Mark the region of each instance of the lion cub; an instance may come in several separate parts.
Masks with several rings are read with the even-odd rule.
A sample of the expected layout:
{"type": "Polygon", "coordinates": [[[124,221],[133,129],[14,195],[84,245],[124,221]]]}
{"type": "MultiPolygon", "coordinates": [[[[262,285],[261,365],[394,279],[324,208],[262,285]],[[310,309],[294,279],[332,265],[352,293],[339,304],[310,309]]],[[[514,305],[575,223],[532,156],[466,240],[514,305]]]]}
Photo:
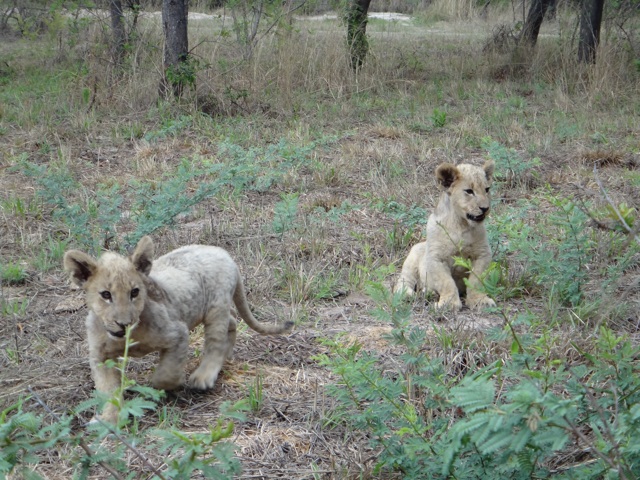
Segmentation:
{"type": "Polygon", "coordinates": [[[490,208],[490,188],[492,183],[494,168],[494,162],[488,159],[482,168],[468,164],[453,165],[446,163],[439,165],[435,171],[437,181],[442,191],[437,207],[428,219],[427,230],[427,240],[418,244],[413,247],[404,263],[400,277],[395,287],[395,291],[403,290],[408,295],[412,295],[416,289],[434,291],[440,296],[436,308],[447,308],[456,311],[463,307],[459,296],[467,290],[464,279],[468,278],[469,288],[466,294],[466,303],[472,308],[477,309],[486,306],[495,306],[495,302],[479,290],[481,283],[479,278],[491,262],[491,252],[484,223],[490,208]],[[472,272],[462,267],[454,266],[454,256],[459,256],[471,260],[472,272]]]}
{"type": "MultiPolygon", "coordinates": [[[[236,264],[224,249],[212,246],[192,245],[181,247],[153,261],[154,247],[151,237],[142,237],[129,259],[112,252],[105,253],[97,260],[79,250],[68,251],[64,257],[64,268],[71,273],[72,281],[84,290],[89,311],[86,321],[91,371],[98,391],[110,394],[120,386],[120,372],[104,365],[105,360],[118,358],[124,352],[126,327],[133,326],[129,355],[140,356],[159,350],[160,359],[151,383],[157,389],[173,389],[183,384],[185,379],[184,367],[188,359],[189,331],[204,322],[205,345],[199,367],[190,375],[189,384],[194,389],[205,390],[213,387],[226,357],[231,358],[236,337],[236,321],[231,315],[231,308],[234,303],[239,314],[251,328],[262,334],[281,334],[289,331],[293,325],[292,321],[279,325],[262,324],[255,319],[248,306],[240,274],[236,264]]],[[[108,402],[99,418],[114,423],[117,419],[117,409],[108,402]]]]}

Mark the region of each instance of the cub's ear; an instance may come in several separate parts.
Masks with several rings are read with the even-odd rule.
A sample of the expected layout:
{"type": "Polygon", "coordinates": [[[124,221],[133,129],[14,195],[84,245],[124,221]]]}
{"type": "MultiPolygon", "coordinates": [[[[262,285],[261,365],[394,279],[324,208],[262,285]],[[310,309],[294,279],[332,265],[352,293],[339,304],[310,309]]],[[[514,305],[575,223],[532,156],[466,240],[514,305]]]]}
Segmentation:
{"type": "Polygon", "coordinates": [[[445,189],[447,189],[459,178],[460,174],[459,170],[454,165],[447,163],[443,163],[436,168],[436,174],[437,182],[445,189]]]}
{"type": "Polygon", "coordinates": [[[495,165],[493,160],[490,159],[484,162],[483,169],[484,169],[487,180],[490,181],[492,180],[494,171],[495,165]]]}
{"type": "Polygon", "coordinates": [[[149,274],[151,270],[153,257],[154,257],[154,245],[152,240],[149,236],[145,236],[140,239],[131,257],[131,260],[137,271],[145,275],[149,274]]]}
{"type": "Polygon", "coordinates": [[[97,269],[97,263],[95,259],[83,252],[76,250],[70,250],[64,254],[63,263],[65,270],[71,273],[71,281],[82,288],[92,275],[94,275],[97,269]]]}

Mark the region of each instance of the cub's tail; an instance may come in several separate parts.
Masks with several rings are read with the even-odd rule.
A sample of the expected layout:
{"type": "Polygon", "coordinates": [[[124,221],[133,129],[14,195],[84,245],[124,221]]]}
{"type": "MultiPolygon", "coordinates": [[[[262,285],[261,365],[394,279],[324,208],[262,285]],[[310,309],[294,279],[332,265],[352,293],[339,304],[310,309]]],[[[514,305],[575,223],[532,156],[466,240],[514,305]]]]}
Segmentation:
{"type": "Polygon", "coordinates": [[[281,334],[290,332],[294,324],[293,322],[289,321],[282,324],[268,324],[259,322],[253,315],[248,304],[242,280],[239,271],[237,271],[237,279],[236,286],[233,298],[237,310],[242,319],[255,331],[262,334],[281,334]]]}

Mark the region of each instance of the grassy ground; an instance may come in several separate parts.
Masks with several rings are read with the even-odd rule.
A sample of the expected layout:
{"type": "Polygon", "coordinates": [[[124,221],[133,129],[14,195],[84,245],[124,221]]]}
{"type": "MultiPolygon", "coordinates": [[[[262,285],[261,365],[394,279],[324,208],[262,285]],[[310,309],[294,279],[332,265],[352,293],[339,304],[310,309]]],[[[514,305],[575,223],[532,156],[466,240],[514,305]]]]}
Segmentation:
{"type": "MultiPolygon", "coordinates": [[[[60,266],[64,250],[77,247],[98,254],[104,247],[125,251],[143,234],[153,233],[159,254],[188,243],[214,244],[228,249],[241,267],[253,309],[261,320],[293,320],[297,326],[289,337],[259,337],[242,330],[234,356],[213,391],[202,396],[183,390],[138,422],[140,431],[160,424],[199,433],[216,420],[221,401],[247,398],[260,380],[263,398],[232,436],[246,478],[371,478],[379,452],[363,432],[331,419],[336,402],[324,388],[339,381],[316,357],[332,351],[321,341],[342,334],[392,365],[402,350],[385,336],[392,327],[371,315],[376,303],[365,291],[368,283],[391,284],[410,246],[422,238],[423,225],[438,196],[432,173],[439,163],[496,161],[499,180],[488,225],[496,263],[493,287],[499,311],[436,316],[427,297],[414,300],[411,323],[439,331],[425,341],[424,352],[442,358],[453,379],[498,358],[509,358],[513,338],[489,334],[530,313],[536,322],[518,322],[519,333],[537,338],[547,335],[546,359],[562,360],[566,366],[582,363],[581,351],[592,351],[602,324],[639,344],[639,242],[626,233],[618,212],[632,225],[640,199],[639,79],[621,42],[606,34],[596,67],[575,65],[569,20],[562,17],[546,26],[529,67],[513,66],[509,54],[483,49],[499,21],[423,15],[407,21],[370,21],[371,51],[366,67],[356,77],[347,69],[342,27],[336,19],[298,20],[261,39],[248,62],[231,34],[211,43],[211,32],[228,28],[229,18],[202,18],[190,22],[191,44],[200,62],[196,90],[176,104],[157,103],[160,29],[152,18],[144,19],[123,76],[109,66],[101,29],[87,25],[34,40],[6,40],[0,48],[0,305],[0,410],[32,390],[58,415],[92,395],[83,320],[87,313],[80,293],[72,288],[60,266]]],[[[74,466],[72,451],[61,449],[42,454],[36,471],[47,478],[68,478],[74,466]]],[[[132,361],[129,376],[147,384],[154,358],[132,361]]],[[[203,342],[199,331],[192,335],[193,369],[203,342]]],[[[137,457],[124,458],[133,473],[146,470],[137,457]]],[[[95,466],[91,478],[104,478],[104,471],[95,466]]],[[[576,440],[567,450],[576,452],[585,446],[576,440]]],[[[161,464],[160,454],[149,452],[151,463],[161,464]]]]}

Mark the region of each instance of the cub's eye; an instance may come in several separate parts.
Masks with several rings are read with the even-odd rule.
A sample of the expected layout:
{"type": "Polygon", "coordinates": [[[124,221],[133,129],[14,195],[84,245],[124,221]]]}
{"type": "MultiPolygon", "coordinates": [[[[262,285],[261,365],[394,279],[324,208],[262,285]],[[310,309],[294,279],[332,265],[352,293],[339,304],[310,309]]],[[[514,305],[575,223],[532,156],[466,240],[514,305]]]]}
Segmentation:
{"type": "Polygon", "coordinates": [[[131,298],[136,298],[139,294],[139,289],[137,288],[133,288],[130,293],[131,298]]]}
{"type": "Polygon", "coordinates": [[[465,189],[464,192],[470,195],[473,195],[474,193],[473,189],[465,189]]]}
{"type": "Polygon", "coordinates": [[[110,292],[108,291],[104,291],[100,292],[101,297],[106,300],[111,300],[112,297],[110,292]]]}

